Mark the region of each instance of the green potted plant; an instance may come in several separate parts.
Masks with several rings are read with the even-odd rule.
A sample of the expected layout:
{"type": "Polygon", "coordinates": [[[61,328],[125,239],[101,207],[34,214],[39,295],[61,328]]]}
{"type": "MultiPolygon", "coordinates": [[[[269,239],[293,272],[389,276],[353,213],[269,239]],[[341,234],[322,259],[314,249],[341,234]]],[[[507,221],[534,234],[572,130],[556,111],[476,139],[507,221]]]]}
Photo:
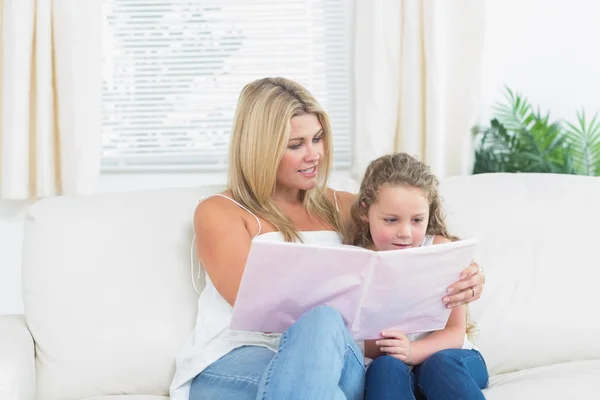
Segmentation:
{"type": "Polygon", "coordinates": [[[536,110],[526,98],[506,87],[505,100],[494,105],[494,115],[488,126],[474,126],[473,131],[475,146],[475,160],[473,170],[474,174],[498,172],[535,172],[600,176],[600,122],[595,114],[589,121],[584,111],[577,112],[577,123],[551,120],[549,113],[542,114],[539,109],[536,110]]]}

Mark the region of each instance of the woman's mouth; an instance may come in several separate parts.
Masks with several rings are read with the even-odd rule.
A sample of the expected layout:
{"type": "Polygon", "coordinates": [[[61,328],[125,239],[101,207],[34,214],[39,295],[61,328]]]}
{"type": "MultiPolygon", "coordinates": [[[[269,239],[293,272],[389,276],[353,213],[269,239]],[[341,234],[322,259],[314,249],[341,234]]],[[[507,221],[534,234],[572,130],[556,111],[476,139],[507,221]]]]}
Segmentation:
{"type": "Polygon", "coordinates": [[[302,170],[297,171],[306,177],[312,177],[316,175],[317,166],[313,166],[312,167],[302,170]]]}

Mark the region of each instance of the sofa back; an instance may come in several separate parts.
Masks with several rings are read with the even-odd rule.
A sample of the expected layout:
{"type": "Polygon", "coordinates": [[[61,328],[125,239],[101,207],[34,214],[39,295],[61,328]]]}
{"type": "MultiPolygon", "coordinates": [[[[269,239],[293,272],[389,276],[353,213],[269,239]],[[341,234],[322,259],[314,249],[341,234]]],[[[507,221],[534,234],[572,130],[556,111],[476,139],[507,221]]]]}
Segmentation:
{"type": "Polygon", "coordinates": [[[7,314],[23,314],[23,306],[21,284],[21,275],[23,232],[23,227],[27,209],[31,201],[25,200],[0,200],[0,315],[7,314]]]}
{"type": "MultiPolygon", "coordinates": [[[[54,198],[41,201],[31,206],[25,229],[23,277],[26,319],[36,343],[37,391],[39,400],[58,399],[67,400],[110,394],[131,394],[166,395],[174,370],[174,359],[195,322],[197,296],[192,287],[189,267],[193,212],[199,198],[220,191],[220,186],[194,189],[172,189],[79,197],[54,198]]],[[[575,360],[600,359],[600,325],[594,295],[600,265],[596,253],[596,227],[600,225],[600,178],[553,175],[519,175],[492,174],[444,179],[441,185],[451,230],[463,238],[475,237],[480,240],[476,260],[486,269],[487,283],[483,298],[470,307],[480,331],[476,343],[485,356],[492,375],[531,367],[575,360]]]]}
{"type": "Polygon", "coordinates": [[[474,237],[480,239],[476,259],[485,269],[487,282],[483,297],[471,306],[472,317],[477,321],[480,330],[476,344],[483,352],[492,375],[539,366],[578,360],[600,360],[600,321],[595,292],[600,276],[599,240],[597,231],[600,226],[600,178],[563,175],[537,174],[491,174],[451,178],[443,180],[442,189],[451,230],[462,238],[474,237]]]}
{"type": "Polygon", "coordinates": [[[192,189],[174,189],[81,197],[60,197],[43,200],[31,206],[26,223],[23,261],[24,301],[26,320],[36,344],[36,376],[38,400],[57,399],[78,399],[102,395],[131,393],[166,395],[174,370],[174,358],[193,327],[197,308],[197,296],[191,284],[190,261],[193,212],[202,196],[220,191],[220,186],[192,189]]]}

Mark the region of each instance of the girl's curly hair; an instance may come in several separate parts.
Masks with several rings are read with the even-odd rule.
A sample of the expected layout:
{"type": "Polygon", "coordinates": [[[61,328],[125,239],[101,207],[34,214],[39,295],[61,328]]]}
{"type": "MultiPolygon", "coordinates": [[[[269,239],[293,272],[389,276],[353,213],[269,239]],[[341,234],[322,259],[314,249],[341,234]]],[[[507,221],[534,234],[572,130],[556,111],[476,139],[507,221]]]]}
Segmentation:
{"type": "Polygon", "coordinates": [[[365,216],[371,205],[377,202],[380,189],[383,185],[414,187],[423,190],[429,202],[429,217],[426,235],[439,235],[454,241],[459,239],[450,234],[446,226],[445,217],[441,203],[441,199],[438,192],[439,181],[428,165],[405,153],[393,153],[382,156],[371,162],[367,168],[359,190],[357,201],[352,205],[350,221],[345,229],[344,243],[367,248],[373,245],[368,222],[361,218],[365,216]]]}

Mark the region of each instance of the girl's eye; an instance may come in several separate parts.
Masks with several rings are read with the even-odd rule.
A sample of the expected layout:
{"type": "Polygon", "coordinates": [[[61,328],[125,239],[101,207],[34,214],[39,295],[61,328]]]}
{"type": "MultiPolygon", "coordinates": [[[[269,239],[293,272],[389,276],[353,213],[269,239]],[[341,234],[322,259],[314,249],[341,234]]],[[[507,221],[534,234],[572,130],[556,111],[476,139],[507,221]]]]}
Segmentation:
{"type": "Polygon", "coordinates": [[[395,218],[384,218],[384,221],[387,223],[393,223],[397,221],[397,219],[395,218]]]}
{"type": "Polygon", "coordinates": [[[301,144],[294,144],[294,145],[287,147],[290,149],[295,150],[300,148],[301,146],[301,144]]]}
{"type": "Polygon", "coordinates": [[[418,219],[414,219],[415,224],[416,223],[420,223],[423,222],[423,219],[421,218],[416,218],[418,219]]]}
{"type": "Polygon", "coordinates": [[[317,137],[313,138],[313,143],[317,143],[322,140],[322,136],[317,137]]]}

